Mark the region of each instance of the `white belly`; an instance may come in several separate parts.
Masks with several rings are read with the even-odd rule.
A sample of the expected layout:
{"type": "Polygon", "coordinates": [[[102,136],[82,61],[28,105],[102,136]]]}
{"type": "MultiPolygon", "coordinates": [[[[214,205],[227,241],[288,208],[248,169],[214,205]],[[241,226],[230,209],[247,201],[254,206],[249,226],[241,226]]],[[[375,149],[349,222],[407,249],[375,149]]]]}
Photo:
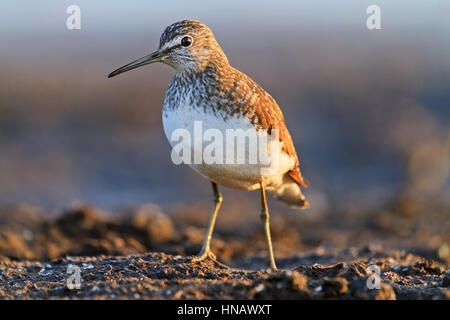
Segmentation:
{"type": "MultiPolygon", "coordinates": [[[[265,135],[265,132],[256,130],[247,117],[228,117],[225,122],[220,114],[216,115],[211,111],[200,108],[179,108],[172,109],[163,108],[163,123],[165,134],[172,148],[172,155],[177,147],[189,151],[191,155],[189,165],[208,179],[224,186],[237,189],[252,190],[259,188],[261,181],[266,185],[276,186],[281,184],[283,175],[294,167],[295,161],[281,150],[281,145],[277,140],[275,148],[268,150],[275,150],[278,154],[277,166],[271,170],[267,170],[267,165],[261,164],[260,159],[255,162],[251,160],[254,145],[245,142],[245,151],[238,152],[236,144],[227,143],[227,131],[239,129],[248,130],[257,136],[265,135]],[[213,163],[207,157],[215,139],[211,138],[211,134],[217,139],[219,132],[222,136],[222,146],[223,154],[212,153],[217,161],[213,163]],[[190,139],[182,138],[177,134],[182,132],[188,134],[190,139]]],[[[219,141],[215,146],[216,150],[221,149],[219,141]]],[[[270,149],[272,142],[268,142],[268,146],[270,149]]]]}

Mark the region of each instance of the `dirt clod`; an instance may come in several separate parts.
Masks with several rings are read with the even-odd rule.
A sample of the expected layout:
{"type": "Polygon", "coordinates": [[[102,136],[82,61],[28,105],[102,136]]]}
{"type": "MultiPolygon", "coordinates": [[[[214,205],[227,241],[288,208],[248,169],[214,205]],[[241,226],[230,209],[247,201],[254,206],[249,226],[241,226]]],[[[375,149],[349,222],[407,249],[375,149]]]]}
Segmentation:
{"type": "Polygon", "coordinates": [[[341,277],[338,277],[330,279],[331,278],[325,277],[322,286],[323,293],[325,298],[335,298],[343,294],[347,293],[348,289],[348,282],[345,278],[341,277]]]}
{"type": "MultiPolygon", "coordinates": [[[[210,260],[192,262],[193,257],[200,249],[205,230],[195,224],[164,213],[158,206],[148,205],[118,216],[112,216],[90,207],[77,207],[53,218],[44,217],[35,207],[22,207],[0,216],[0,299],[228,299],[449,299],[450,272],[445,262],[407,250],[388,249],[380,245],[361,245],[341,249],[328,245],[303,247],[299,236],[293,245],[284,237],[275,243],[276,252],[279,271],[274,272],[267,270],[268,262],[261,230],[257,228],[231,234],[216,232],[212,248],[220,261],[231,267],[224,268],[210,260]],[[79,274],[78,288],[74,275],[79,274]]],[[[291,226],[279,223],[276,228],[281,236],[285,227],[294,232],[291,226]]],[[[305,231],[305,240],[309,237],[305,231]]]]}

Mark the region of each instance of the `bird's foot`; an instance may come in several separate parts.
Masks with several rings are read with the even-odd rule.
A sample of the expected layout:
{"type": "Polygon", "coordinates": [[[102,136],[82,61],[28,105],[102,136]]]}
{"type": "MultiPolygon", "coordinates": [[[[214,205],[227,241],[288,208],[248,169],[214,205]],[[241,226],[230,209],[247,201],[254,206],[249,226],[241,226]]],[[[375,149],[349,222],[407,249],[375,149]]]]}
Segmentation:
{"type": "Polygon", "coordinates": [[[210,250],[203,250],[192,260],[198,261],[202,261],[208,259],[215,260],[217,259],[214,253],[210,250]]]}
{"type": "Polygon", "coordinates": [[[198,262],[206,260],[209,260],[213,262],[215,266],[216,266],[223,269],[229,269],[230,267],[218,261],[214,253],[210,250],[202,250],[197,256],[192,258],[192,262],[198,262]]]}

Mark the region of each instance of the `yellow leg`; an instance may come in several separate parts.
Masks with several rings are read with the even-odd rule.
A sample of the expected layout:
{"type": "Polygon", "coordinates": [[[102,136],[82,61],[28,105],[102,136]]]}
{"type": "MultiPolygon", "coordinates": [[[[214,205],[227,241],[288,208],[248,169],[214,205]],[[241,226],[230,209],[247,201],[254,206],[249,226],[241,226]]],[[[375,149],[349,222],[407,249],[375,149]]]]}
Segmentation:
{"type": "Polygon", "coordinates": [[[209,258],[216,260],[215,256],[210,249],[210,245],[212,237],[214,227],[217,215],[223,199],[219,191],[216,183],[212,182],[212,186],[214,197],[214,205],[210,219],[207,232],[202,249],[195,260],[200,261],[209,258]]]}
{"type": "Polygon", "coordinates": [[[269,214],[267,206],[267,202],[265,193],[265,189],[262,183],[261,184],[261,202],[262,208],[260,216],[261,220],[264,225],[265,233],[268,244],[269,249],[270,261],[270,265],[273,271],[277,270],[274,257],[272,244],[270,230],[269,218],[269,214]]]}

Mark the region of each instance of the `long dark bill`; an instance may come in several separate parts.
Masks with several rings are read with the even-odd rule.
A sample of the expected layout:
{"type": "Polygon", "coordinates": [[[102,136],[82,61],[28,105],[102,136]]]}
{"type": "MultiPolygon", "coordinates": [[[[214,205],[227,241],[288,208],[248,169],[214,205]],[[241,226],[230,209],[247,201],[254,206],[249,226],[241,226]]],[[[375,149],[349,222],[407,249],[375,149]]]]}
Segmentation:
{"type": "Polygon", "coordinates": [[[161,61],[161,60],[163,56],[159,51],[156,51],[152,53],[134,61],[119,68],[115,70],[108,75],[108,78],[110,78],[125,72],[145,65],[150,64],[161,61]]]}

